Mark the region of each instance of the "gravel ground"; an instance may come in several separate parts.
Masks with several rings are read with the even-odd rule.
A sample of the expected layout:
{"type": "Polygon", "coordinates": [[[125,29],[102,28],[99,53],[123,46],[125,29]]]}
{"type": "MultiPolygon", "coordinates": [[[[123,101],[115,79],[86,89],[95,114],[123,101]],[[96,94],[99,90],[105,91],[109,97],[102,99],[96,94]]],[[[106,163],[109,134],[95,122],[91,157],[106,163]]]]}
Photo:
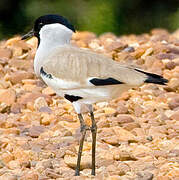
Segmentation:
{"type": "MultiPolygon", "coordinates": [[[[96,37],[96,35],[90,32],[77,32],[73,37],[73,44],[84,48],[88,48],[95,52],[104,54],[118,61],[136,66],[148,71],[162,75],[169,80],[168,86],[162,86],[151,84],[146,84],[138,88],[129,90],[116,99],[109,102],[103,102],[94,105],[95,116],[98,127],[96,159],[97,158],[95,178],[90,175],[91,157],[91,134],[88,133],[85,141],[81,167],[81,177],[74,177],[74,171],[77,156],[79,135],[79,124],[77,116],[70,103],[62,98],[56,96],[53,90],[45,85],[42,81],[36,78],[33,69],[33,59],[35,54],[37,43],[35,38],[22,42],[18,36],[5,41],[0,41],[0,180],[26,180],[69,179],[73,180],[77,179],[122,180],[179,180],[179,174],[179,69],[179,30],[171,34],[162,29],[154,29],[148,34],[123,36],[117,37],[113,34],[109,33],[96,37]]],[[[85,117],[87,125],[91,123],[87,113],[85,117]]]]}

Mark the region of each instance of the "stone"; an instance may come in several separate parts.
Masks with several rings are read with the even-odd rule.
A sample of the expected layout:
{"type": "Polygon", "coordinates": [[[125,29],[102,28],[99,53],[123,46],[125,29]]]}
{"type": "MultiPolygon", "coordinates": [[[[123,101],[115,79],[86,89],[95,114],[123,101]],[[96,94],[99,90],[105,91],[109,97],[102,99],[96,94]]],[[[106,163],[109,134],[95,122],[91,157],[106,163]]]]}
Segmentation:
{"type": "Polygon", "coordinates": [[[45,171],[46,176],[51,177],[49,178],[56,179],[64,177],[63,176],[58,174],[51,169],[47,168],[45,171]]]}
{"type": "Polygon", "coordinates": [[[28,93],[27,93],[23,95],[18,98],[18,103],[21,104],[25,105],[30,102],[33,102],[33,104],[35,100],[40,97],[44,97],[46,101],[46,102],[50,104],[52,101],[50,96],[42,94],[43,93],[37,92],[31,92],[33,93],[30,92],[28,93]]]}
{"type": "Polygon", "coordinates": [[[42,92],[42,93],[46,95],[50,95],[51,96],[56,94],[54,90],[50,87],[47,87],[43,89],[42,92]]]}
{"type": "Polygon", "coordinates": [[[1,159],[4,164],[6,164],[14,159],[14,156],[11,154],[7,153],[3,153],[1,156],[1,159]]]}
{"type": "Polygon", "coordinates": [[[117,166],[112,164],[108,166],[107,165],[106,171],[110,173],[110,175],[116,175],[121,176],[125,175],[125,172],[117,167],[117,166]]]}
{"type": "Polygon", "coordinates": [[[78,40],[91,39],[96,38],[96,35],[95,34],[91,32],[84,31],[82,32],[75,32],[72,37],[73,40],[78,40]]]}
{"type": "Polygon", "coordinates": [[[104,41],[108,43],[104,43],[104,48],[108,51],[106,52],[116,51],[114,52],[119,52],[127,47],[127,46],[128,45],[118,41],[113,41],[107,40],[109,41],[104,41]]]}
{"type": "Polygon", "coordinates": [[[173,120],[179,121],[179,110],[178,110],[173,113],[171,113],[173,114],[169,117],[173,120]]]}
{"type": "Polygon", "coordinates": [[[152,180],[154,176],[151,172],[145,171],[141,171],[137,173],[137,177],[136,180],[152,180]]]}
{"type": "Polygon", "coordinates": [[[8,167],[13,170],[14,169],[20,169],[21,167],[20,163],[18,162],[20,161],[14,160],[12,162],[11,160],[8,164],[8,167]]]}
{"type": "Polygon", "coordinates": [[[7,89],[10,85],[10,83],[2,79],[0,81],[0,88],[5,89],[7,89]]]}
{"type": "Polygon", "coordinates": [[[173,89],[177,89],[179,87],[179,83],[178,78],[173,78],[169,81],[168,86],[173,89]]]}
{"type": "Polygon", "coordinates": [[[116,111],[114,108],[108,107],[106,107],[103,109],[105,114],[114,114],[116,111]]]}
{"type": "Polygon", "coordinates": [[[38,111],[41,109],[39,108],[45,107],[49,106],[48,105],[45,98],[43,97],[37,97],[39,98],[35,99],[34,104],[34,109],[38,111]]]}
{"type": "Polygon", "coordinates": [[[43,160],[42,163],[42,167],[43,165],[44,169],[51,168],[49,169],[53,169],[53,167],[52,160],[43,160]]]}
{"type": "Polygon", "coordinates": [[[52,110],[47,106],[43,106],[45,107],[41,107],[39,110],[39,112],[43,112],[52,113],[52,110]]]}
{"type": "Polygon", "coordinates": [[[135,122],[130,122],[132,123],[126,123],[122,125],[123,128],[128,131],[131,131],[136,128],[140,128],[140,124],[135,122]]]}
{"type": "Polygon", "coordinates": [[[160,157],[162,157],[167,158],[168,154],[167,152],[163,150],[164,151],[160,150],[155,150],[154,149],[153,154],[157,159],[160,157]]]}
{"type": "Polygon", "coordinates": [[[116,118],[113,119],[115,120],[112,120],[118,122],[118,124],[122,124],[134,122],[134,120],[131,115],[123,114],[118,114],[116,118]]]}
{"type": "Polygon", "coordinates": [[[28,60],[28,61],[16,59],[11,59],[11,62],[10,60],[9,64],[11,67],[15,67],[20,70],[21,70],[29,71],[30,68],[32,71],[33,68],[33,64],[32,60],[28,60]]]}
{"type": "Polygon", "coordinates": [[[6,48],[0,48],[0,57],[3,58],[7,58],[7,59],[11,58],[12,54],[12,51],[10,49],[6,48]]]}
{"type": "Polygon", "coordinates": [[[9,172],[6,173],[1,176],[0,175],[0,180],[18,180],[18,177],[17,176],[10,173],[11,172],[8,173],[9,172]]]}
{"type": "Polygon", "coordinates": [[[169,152],[169,156],[172,157],[179,157],[179,149],[173,149],[169,152]]]}
{"type": "Polygon", "coordinates": [[[178,179],[179,175],[179,168],[174,168],[170,170],[167,174],[168,176],[172,178],[176,178],[177,177],[178,179]]]}
{"type": "Polygon", "coordinates": [[[132,155],[132,153],[125,151],[121,151],[117,149],[113,149],[115,150],[111,150],[112,153],[114,157],[113,156],[114,160],[121,161],[131,161],[129,160],[134,161],[135,161],[138,159],[136,158],[132,155]]]}
{"type": "Polygon", "coordinates": [[[137,140],[135,135],[134,135],[130,132],[120,127],[115,126],[114,128],[113,126],[113,129],[119,140],[120,141],[121,141],[136,142],[137,140]]]}
{"type": "Polygon", "coordinates": [[[120,101],[117,105],[117,113],[121,114],[125,114],[128,113],[128,109],[125,104],[125,101],[120,101]]]}
{"type": "Polygon", "coordinates": [[[39,136],[43,131],[44,133],[45,128],[42,126],[34,126],[30,127],[27,131],[28,131],[28,135],[33,138],[35,138],[39,137],[39,136]]]}
{"type": "Polygon", "coordinates": [[[7,90],[1,89],[0,90],[0,102],[2,103],[6,103],[7,105],[11,105],[15,102],[16,98],[16,94],[15,90],[11,89],[5,89],[7,90]]]}
{"type": "MultiPolygon", "coordinates": [[[[86,169],[91,168],[91,156],[85,155],[84,157],[82,154],[80,167],[81,171],[82,169],[86,169]]],[[[68,166],[72,168],[76,168],[77,157],[74,157],[67,155],[64,156],[64,161],[68,166]]]]}
{"type": "Polygon", "coordinates": [[[141,57],[143,59],[145,59],[147,55],[148,56],[151,55],[153,52],[153,48],[151,46],[150,49],[149,47],[141,57]]]}
{"type": "Polygon", "coordinates": [[[12,103],[11,110],[10,108],[11,113],[17,114],[21,113],[22,106],[20,104],[16,103],[14,103],[13,105],[12,103]]]}
{"type": "Polygon", "coordinates": [[[102,140],[108,144],[115,146],[119,145],[119,143],[120,145],[119,140],[117,136],[112,136],[108,137],[103,137],[102,140]]]}
{"type": "Polygon", "coordinates": [[[24,174],[20,179],[21,180],[39,180],[39,174],[38,176],[37,172],[33,172],[33,170],[30,170],[24,174]]]}
{"type": "Polygon", "coordinates": [[[8,80],[10,80],[12,84],[14,84],[21,83],[23,79],[29,79],[33,78],[33,74],[29,72],[23,71],[18,71],[11,73],[8,78],[8,80]]]}
{"type": "Polygon", "coordinates": [[[159,176],[158,175],[157,180],[170,180],[172,179],[167,176],[159,176]]]}
{"type": "Polygon", "coordinates": [[[41,120],[40,119],[40,124],[45,125],[45,126],[50,124],[51,122],[52,121],[56,118],[52,115],[46,114],[47,113],[43,114],[41,120]]]}
{"type": "Polygon", "coordinates": [[[168,104],[170,109],[172,109],[172,110],[178,107],[179,107],[179,96],[175,97],[174,97],[169,100],[168,104]]]}

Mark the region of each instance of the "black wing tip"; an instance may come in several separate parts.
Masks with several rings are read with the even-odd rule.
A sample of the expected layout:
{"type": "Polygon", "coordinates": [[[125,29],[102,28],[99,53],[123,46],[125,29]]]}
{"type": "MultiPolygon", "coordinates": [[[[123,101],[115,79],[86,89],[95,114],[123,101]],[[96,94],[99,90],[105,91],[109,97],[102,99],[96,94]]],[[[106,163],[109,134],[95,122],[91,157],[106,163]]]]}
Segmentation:
{"type": "Polygon", "coordinates": [[[161,76],[159,77],[161,78],[155,78],[151,76],[149,76],[148,79],[145,80],[146,83],[152,83],[162,85],[166,85],[168,82],[169,81],[161,76]]]}
{"type": "Polygon", "coordinates": [[[148,83],[152,83],[162,85],[166,85],[167,82],[168,84],[168,80],[159,75],[151,73],[146,72],[138,69],[134,69],[137,71],[147,75],[148,78],[143,82],[148,83]]]}

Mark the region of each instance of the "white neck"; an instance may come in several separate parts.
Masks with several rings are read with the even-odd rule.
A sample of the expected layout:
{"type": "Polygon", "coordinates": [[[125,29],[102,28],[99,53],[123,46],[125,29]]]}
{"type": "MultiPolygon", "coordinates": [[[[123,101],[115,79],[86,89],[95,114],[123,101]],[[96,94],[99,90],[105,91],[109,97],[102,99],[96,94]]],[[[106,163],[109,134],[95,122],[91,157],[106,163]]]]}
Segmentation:
{"type": "Polygon", "coordinates": [[[58,47],[61,47],[70,44],[71,37],[73,32],[68,28],[65,26],[61,24],[55,23],[57,24],[52,24],[46,25],[42,27],[39,33],[40,35],[40,43],[37,50],[34,61],[34,70],[37,76],[40,76],[40,69],[43,63],[45,63],[44,60],[45,59],[44,57],[48,56],[52,50],[58,47]]]}

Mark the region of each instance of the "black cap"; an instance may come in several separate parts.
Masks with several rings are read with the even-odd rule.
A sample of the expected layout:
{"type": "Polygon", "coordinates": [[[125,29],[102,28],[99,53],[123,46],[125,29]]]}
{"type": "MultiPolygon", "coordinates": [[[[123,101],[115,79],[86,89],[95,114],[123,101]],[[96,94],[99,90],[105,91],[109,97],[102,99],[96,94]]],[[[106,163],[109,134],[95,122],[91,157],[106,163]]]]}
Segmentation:
{"type": "Polygon", "coordinates": [[[39,33],[41,29],[44,25],[57,23],[61,24],[65,26],[74,32],[75,32],[75,28],[74,27],[67,19],[62,16],[54,14],[50,14],[42,16],[41,16],[35,21],[33,30],[32,30],[21,38],[23,39],[21,40],[26,39],[30,37],[35,36],[39,39],[39,33]]]}

